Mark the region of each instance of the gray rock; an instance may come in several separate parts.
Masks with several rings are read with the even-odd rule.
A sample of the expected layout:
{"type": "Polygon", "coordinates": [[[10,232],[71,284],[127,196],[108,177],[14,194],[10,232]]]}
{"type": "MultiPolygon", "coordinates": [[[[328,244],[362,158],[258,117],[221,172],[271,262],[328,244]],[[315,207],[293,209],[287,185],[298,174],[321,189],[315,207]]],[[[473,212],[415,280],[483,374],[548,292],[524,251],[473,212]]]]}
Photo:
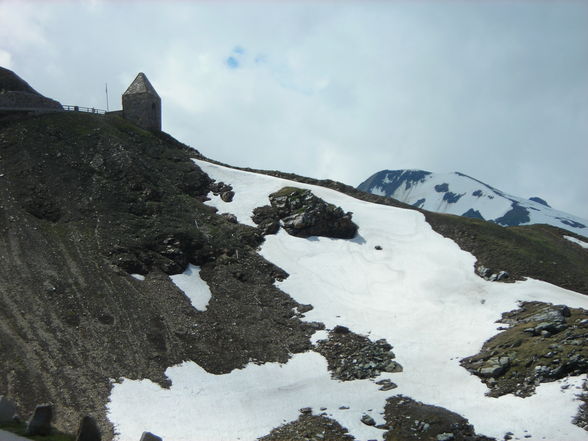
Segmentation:
{"type": "Polygon", "coordinates": [[[231,223],[238,223],[237,217],[233,214],[229,213],[222,213],[221,216],[231,223]]]}
{"type": "Polygon", "coordinates": [[[384,379],[377,382],[375,383],[382,386],[378,390],[385,391],[391,390],[397,388],[397,386],[395,383],[388,379],[384,379]]]}
{"type": "Polygon", "coordinates": [[[15,404],[4,396],[0,396],[0,424],[4,424],[12,422],[17,410],[15,404]]]}
{"type": "Polygon", "coordinates": [[[26,435],[31,436],[39,435],[44,436],[48,436],[51,432],[51,422],[53,414],[53,406],[50,404],[37,405],[33,414],[27,423],[26,431],[26,435]]]}
{"type": "Polygon", "coordinates": [[[164,441],[160,437],[149,432],[143,432],[142,437],[141,435],[140,441],[164,441]]]}
{"type": "Polygon", "coordinates": [[[384,368],[383,370],[386,372],[392,373],[397,372],[402,372],[403,369],[401,365],[398,363],[394,361],[390,361],[384,368]]]}
{"type": "Polygon", "coordinates": [[[352,213],[346,213],[340,208],[328,203],[314,195],[311,191],[293,187],[285,187],[279,191],[271,194],[269,198],[274,211],[281,220],[283,228],[291,235],[299,237],[323,236],[327,237],[351,239],[357,234],[358,226],[351,221],[352,213]]]}
{"type": "Polygon", "coordinates": [[[453,433],[442,433],[436,436],[437,441],[453,441],[455,438],[453,433]]]}
{"type": "Polygon", "coordinates": [[[84,416],[81,421],[79,427],[77,434],[76,441],[102,441],[101,433],[97,425],[95,420],[90,416],[84,416]]]}
{"type": "Polygon", "coordinates": [[[510,365],[511,361],[509,357],[493,357],[486,361],[486,363],[480,368],[477,371],[481,377],[489,378],[490,377],[496,377],[501,375],[507,370],[510,365]]]}
{"type": "Polygon", "coordinates": [[[233,199],[235,194],[234,191],[226,191],[222,193],[221,194],[220,196],[223,201],[229,203],[227,202],[232,202],[233,199]]]}
{"type": "Polygon", "coordinates": [[[500,281],[509,278],[509,273],[505,271],[500,271],[497,275],[496,277],[496,281],[500,281]]]}
{"type": "Polygon", "coordinates": [[[366,425],[371,426],[375,426],[375,420],[370,416],[366,414],[364,414],[361,418],[361,422],[366,425]]]}

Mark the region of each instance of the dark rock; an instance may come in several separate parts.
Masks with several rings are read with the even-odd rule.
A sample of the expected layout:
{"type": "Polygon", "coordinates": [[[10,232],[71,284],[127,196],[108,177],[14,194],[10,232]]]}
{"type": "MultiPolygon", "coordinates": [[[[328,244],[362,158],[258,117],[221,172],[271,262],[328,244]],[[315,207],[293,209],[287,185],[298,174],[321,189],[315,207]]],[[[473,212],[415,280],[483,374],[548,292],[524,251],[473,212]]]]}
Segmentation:
{"type": "Polygon", "coordinates": [[[375,250],[382,250],[382,247],[379,245],[377,245],[373,248],[375,248],[375,250]]]}
{"type": "Polygon", "coordinates": [[[498,281],[500,281],[508,278],[509,277],[509,273],[505,271],[500,271],[497,275],[495,280],[498,281]]]}
{"type": "Polygon", "coordinates": [[[81,421],[77,434],[76,441],[101,441],[102,439],[100,431],[95,420],[90,416],[84,416],[81,421]]]}
{"type": "Polygon", "coordinates": [[[12,422],[15,415],[17,411],[15,404],[4,396],[0,396],[0,424],[6,424],[12,422]]]}
{"type": "Polygon", "coordinates": [[[53,415],[53,406],[49,404],[37,405],[33,414],[27,423],[26,431],[26,435],[31,436],[39,435],[44,436],[48,436],[51,432],[51,422],[53,415]]]}
{"type": "Polygon", "coordinates": [[[332,332],[336,334],[349,334],[351,331],[347,327],[339,325],[338,325],[333,328],[332,332]]]}
{"type": "Polygon", "coordinates": [[[352,213],[346,213],[340,208],[326,202],[314,195],[311,191],[293,187],[285,187],[274,193],[269,196],[272,207],[276,210],[284,228],[291,235],[304,238],[314,236],[320,236],[349,239],[355,237],[358,229],[357,225],[352,222],[352,213]]]}
{"type": "Polygon", "coordinates": [[[366,414],[364,414],[361,418],[361,422],[366,425],[371,426],[375,426],[376,424],[375,420],[370,416],[366,414]]]}
{"type": "Polygon", "coordinates": [[[236,224],[237,223],[238,223],[237,217],[233,214],[229,213],[222,213],[221,216],[225,218],[228,222],[236,224]]]}
{"type": "Polygon", "coordinates": [[[393,382],[387,379],[385,379],[377,382],[375,383],[382,386],[378,390],[385,391],[391,390],[397,388],[397,385],[393,382]]]}
{"type": "Polygon", "coordinates": [[[140,441],[164,441],[160,437],[150,432],[143,432],[142,437],[141,435],[140,441]]]}
{"type": "Polygon", "coordinates": [[[478,265],[476,268],[476,273],[482,277],[486,279],[487,279],[492,275],[492,271],[491,269],[486,267],[483,265],[478,265]]]}
{"type": "Polygon", "coordinates": [[[312,414],[312,408],[310,407],[305,407],[298,410],[303,414],[312,414]]]}
{"type": "Polygon", "coordinates": [[[270,206],[261,206],[263,207],[258,207],[253,210],[252,219],[258,226],[264,236],[265,235],[276,234],[280,227],[280,219],[277,210],[270,206]]]}
{"type": "Polygon", "coordinates": [[[226,191],[222,193],[221,194],[220,196],[223,201],[229,203],[227,202],[232,202],[233,199],[235,194],[234,191],[226,191]]]}
{"type": "Polygon", "coordinates": [[[219,181],[221,182],[212,182],[209,187],[211,192],[216,195],[221,195],[222,198],[222,194],[228,192],[232,192],[232,186],[229,185],[224,183],[225,182],[219,181]]]}
{"type": "MultiPolygon", "coordinates": [[[[392,347],[383,339],[373,342],[366,337],[351,332],[347,327],[337,326],[329,333],[328,339],[319,341],[316,347],[316,351],[323,355],[327,360],[332,377],[342,381],[349,381],[358,379],[375,378],[385,371],[390,372],[402,372],[402,366],[393,360],[395,354],[391,351],[392,347]]],[[[390,381],[386,387],[392,388],[390,381]]]]}
{"type": "Polygon", "coordinates": [[[312,305],[308,304],[309,305],[303,304],[301,304],[297,309],[300,314],[303,314],[310,311],[314,309],[314,308],[312,305]]]}

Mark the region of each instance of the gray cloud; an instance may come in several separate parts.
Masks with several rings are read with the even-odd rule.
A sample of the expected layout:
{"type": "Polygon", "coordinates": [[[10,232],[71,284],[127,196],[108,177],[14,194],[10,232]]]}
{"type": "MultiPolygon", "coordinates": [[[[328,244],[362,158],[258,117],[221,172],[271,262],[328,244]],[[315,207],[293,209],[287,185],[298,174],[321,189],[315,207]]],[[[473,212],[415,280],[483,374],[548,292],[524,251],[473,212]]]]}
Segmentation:
{"type": "Polygon", "coordinates": [[[108,82],[112,107],[119,107],[120,95],[140,70],[146,73],[163,98],[165,130],[211,157],[236,165],[285,170],[320,178],[332,178],[355,185],[382,168],[421,168],[433,171],[461,171],[518,196],[543,196],[554,207],[588,218],[586,199],[588,152],[588,4],[580,2],[321,2],[279,3],[261,2],[20,2],[0,2],[0,62],[18,72],[38,90],[65,103],[105,108],[104,83],[108,82]]]}

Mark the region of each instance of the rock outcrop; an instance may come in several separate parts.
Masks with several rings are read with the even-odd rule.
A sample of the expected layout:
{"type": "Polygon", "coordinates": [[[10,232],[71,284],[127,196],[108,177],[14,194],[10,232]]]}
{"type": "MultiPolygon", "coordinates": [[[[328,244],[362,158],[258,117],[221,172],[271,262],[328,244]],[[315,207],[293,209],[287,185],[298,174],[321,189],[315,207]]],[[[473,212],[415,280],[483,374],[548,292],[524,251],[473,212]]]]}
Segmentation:
{"type": "Polygon", "coordinates": [[[304,238],[315,236],[350,239],[356,236],[358,226],[352,222],[352,213],[344,212],[341,208],[328,203],[316,196],[311,191],[293,187],[285,187],[269,196],[271,206],[258,207],[254,212],[253,219],[260,227],[265,234],[271,234],[277,230],[280,224],[291,235],[304,238]]]}
{"type": "MultiPolygon", "coordinates": [[[[327,359],[329,369],[333,378],[343,381],[347,381],[359,379],[374,378],[384,372],[391,373],[402,371],[402,366],[394,360],[395,356],[392,350],[392,346],[382,339],[374,342],[364,336],[359,335],[342,326],[336,326],[329,334],[328,338],[317,343],[316,350],[327,359]]],[[[390,381],[382,384],[384,390],[392,389],[390,381]]]]}
{"type": "Polygon", "coordinates": [[[39,109],[62,110],[61,104],[55,100],[45,97],[36,91],[25,81],[13,72],[0,66],[0,116],[2,116],[2,108],[17,109],[39,109]]]}
{"type": "Polygon", "coordinates": [[[499,396],[510,393],[523,397],[531,395],[540,383],[554,381],[569,375],[580,375],[588,372],[588,311],[560,305],[555,305],[538,302],[528,302],[522,304],[520,309],[505,313],[499,322],[511,325],[485,343],[480,353],[462,360],[462,365],[473,374],[478,376],[490,389],[488,395],[499,396]]]}

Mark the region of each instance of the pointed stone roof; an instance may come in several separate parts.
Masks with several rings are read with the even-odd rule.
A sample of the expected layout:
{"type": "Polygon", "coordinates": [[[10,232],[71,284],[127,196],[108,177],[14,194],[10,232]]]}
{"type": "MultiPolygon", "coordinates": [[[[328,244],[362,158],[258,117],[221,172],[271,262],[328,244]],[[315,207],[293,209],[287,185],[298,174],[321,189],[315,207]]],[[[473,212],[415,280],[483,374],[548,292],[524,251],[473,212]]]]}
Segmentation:
{"type": "Polygon", "coordinates": [[[153,95],[159,98],[159,96],[143,72],[140,72],[135,79],[127,89],[123,95],[142,94],[148,94],[153,95]]]}

